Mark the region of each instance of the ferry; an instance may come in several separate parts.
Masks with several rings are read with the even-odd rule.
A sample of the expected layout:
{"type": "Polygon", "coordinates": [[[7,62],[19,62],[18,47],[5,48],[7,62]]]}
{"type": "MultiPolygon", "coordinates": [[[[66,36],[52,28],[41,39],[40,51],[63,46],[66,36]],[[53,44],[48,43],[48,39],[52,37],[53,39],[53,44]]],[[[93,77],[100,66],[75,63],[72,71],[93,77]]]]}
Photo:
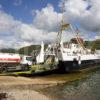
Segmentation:
{"type": "Polygon", "coordinates": [[[90,66],[97,65],[95,64],[100,64],[100,51],[98,50],[92,51],[92,50],[85,47],[84,44],[84,40],[81,38],[80,37],[78,33],[77,33],[74,39],[73,37],[68,43],[64,43],[62,40],[59,44],[59,46],[57,52],[58,62],[59,62],[58,66],[60,69],[61,70],[68,71],[77,70],[89,67],[90,66]]]}

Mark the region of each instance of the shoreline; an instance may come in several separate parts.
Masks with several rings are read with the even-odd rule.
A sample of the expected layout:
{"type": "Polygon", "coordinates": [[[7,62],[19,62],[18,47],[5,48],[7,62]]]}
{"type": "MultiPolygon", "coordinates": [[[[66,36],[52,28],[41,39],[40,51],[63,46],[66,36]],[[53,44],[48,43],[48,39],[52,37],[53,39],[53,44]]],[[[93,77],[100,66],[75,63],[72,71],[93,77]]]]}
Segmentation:
{"type": "MultiPolygon", "coordinates": [[[[15,99],[16,100],[21,100],[16,98],[17,97],[19,97],[16,95],[20,95],[20,99],[24,94],[25,95],[24,97],[26,98],[31,97],[32,99],[34,93],[34,98],[36,93],[36,97],[45,98],[47,98],[43,100],[51,100],[40,92],[38,92],[42,89],[54,86],[60,85],[71,82],[77,80],[78,80],[89,77],[89,75],[90,75],[96,70],[98,69],[93,69],[95,70],[91,69],[94,71],[86,70],[84,70],[80,72],[69,73],[65,74],[56,74],[44,76],[40,77],[42,76],[32,77],[26,77],[16,76],[18,77],[14,76],[0,76],[0,93],[2,96],[2,93],[7,93],[8,97],[7,100],[12,100],[8,98],[12,97],[11,96],[11,95],[15,97],[15,99]],[[33,94],[30,94],[31,93],[33,94]]],[[[36,100],[40,100],[42,99],[38,99],[36,100]]],[[[30,98],[29,100],[31,100],[30,98]]]]}
{"type": "Polygon", "coordinates": [[[9,91],[5,91],[1,92],[0,90],[0,100],[3,100],[1,99],[6,100],[35,100],[33,99],[38,100],[42,100],[40,99],[46,100],[50,100],[48,97],[42,94],[40,94],[40,93],[33,90],[15,90],[17,89],[9,91]]]}

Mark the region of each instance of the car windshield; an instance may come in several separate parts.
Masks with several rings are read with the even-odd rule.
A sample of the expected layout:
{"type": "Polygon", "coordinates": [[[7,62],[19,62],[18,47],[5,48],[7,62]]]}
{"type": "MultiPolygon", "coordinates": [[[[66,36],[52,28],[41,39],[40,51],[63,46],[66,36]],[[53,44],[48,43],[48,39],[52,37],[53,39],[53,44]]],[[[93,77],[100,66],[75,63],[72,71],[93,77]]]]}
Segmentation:
{"type": "Polygon", "coordinates": [[[26,60],[31,61],[32,61],[32,57],[26,57],[26,60]]]}

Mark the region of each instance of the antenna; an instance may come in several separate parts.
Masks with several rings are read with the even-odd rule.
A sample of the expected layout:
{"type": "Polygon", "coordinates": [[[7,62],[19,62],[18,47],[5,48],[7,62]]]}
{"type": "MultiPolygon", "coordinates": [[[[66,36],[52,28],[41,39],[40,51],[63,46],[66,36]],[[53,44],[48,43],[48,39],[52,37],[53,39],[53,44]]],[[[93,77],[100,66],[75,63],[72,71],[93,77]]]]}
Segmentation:
{"type": "Polygon", "coordinates": [[[59,46],[61,42],[62,36],[62,31],[70,27],[70,24],[65,24],[64,22],[64,18],[65,6],[65,1],[63,1],[61,6],[62,18],[61,22],[60,23],[60,29],[57,35],[56,42],[56,47],[60,47],[59,46]]]}
{"type": "MultiPolygon", "coordinates": [[[[63,0],[62,6],[62,10],[61,8],[62,13],[62,17],[61,26],[62,28],[62,26],[64,23],[64,11],[65,5],[63,0]]],[[[61,30],[62,30],[63,29],[61,29],[61,30]]]]}
{"type": "Polygon", "coordinates": [[[64,14],[65,8],[64,10],[65,6],[65,2],[63,0],[61,8],[62,15],[62,18],[60,26],[60,30],[57,35],[57,40],[58,38],[57,42],[60,43],[61,41],[62,35],[62,31],[69,27],[69,24],[64,24],[64,14]]]}

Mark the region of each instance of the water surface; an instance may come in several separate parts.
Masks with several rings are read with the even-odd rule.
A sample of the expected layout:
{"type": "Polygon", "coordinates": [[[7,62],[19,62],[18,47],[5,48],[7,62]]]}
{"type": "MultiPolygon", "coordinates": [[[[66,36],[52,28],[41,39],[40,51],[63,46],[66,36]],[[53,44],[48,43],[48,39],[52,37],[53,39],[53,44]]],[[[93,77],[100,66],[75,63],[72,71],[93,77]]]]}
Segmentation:
{"type": "Polygon", "coordinates": [[[90,76],[88,78],[80,79],[82,80],[77,80],[73,82],[68,83],[61,85],[47,88],[43,90],[43,94],[47,95],[50,99],[51,97],[51,100],[100,100],[100,70],[98,70],[94,72],[91,72],[90,76]]]}

